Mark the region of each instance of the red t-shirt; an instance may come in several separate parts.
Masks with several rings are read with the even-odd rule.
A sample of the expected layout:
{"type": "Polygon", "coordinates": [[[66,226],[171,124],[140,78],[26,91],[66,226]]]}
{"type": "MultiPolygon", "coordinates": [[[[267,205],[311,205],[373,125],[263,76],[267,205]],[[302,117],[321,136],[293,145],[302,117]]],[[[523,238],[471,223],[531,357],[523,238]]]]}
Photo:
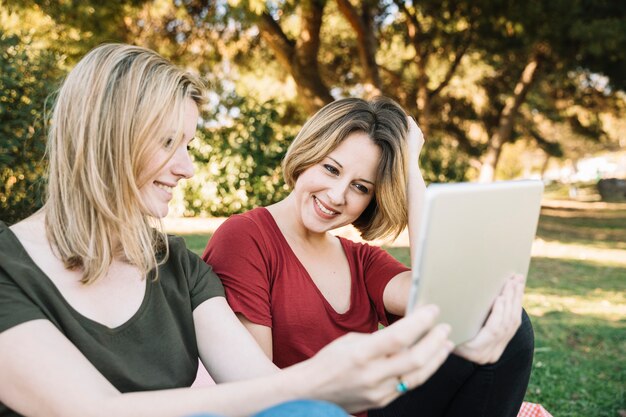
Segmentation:
{"type": "Polygon", "coordinates": [[[209,264],[222,280],[228,301],[232,309],[254,323],[270,327],[272,331],[274,364],[283,368],[308,359],[333,340],[349,332],[371,333],[377,330],[379,322],[386,325],[390,322],[383,305],[383,291],[391,279],[408,268],[380,248],[339,238],[346,255],[351,270],[351,285],[350,308],[344,313],[338,314],[323,296],[291,249],[269,211],[264,208],[257,208],[244,214],[232,216],[218,228],[205,249],[203,259],[209,264]]]}

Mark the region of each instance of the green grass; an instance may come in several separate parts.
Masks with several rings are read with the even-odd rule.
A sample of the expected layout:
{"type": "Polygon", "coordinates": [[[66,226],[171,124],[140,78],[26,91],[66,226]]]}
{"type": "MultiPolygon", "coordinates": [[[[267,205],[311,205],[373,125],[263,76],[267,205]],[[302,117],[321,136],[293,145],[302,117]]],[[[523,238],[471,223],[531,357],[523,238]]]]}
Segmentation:
{"type": "MultiPolygon", "coordinates": [[[[541,404],[556,417],[626,417],[626,205],[600,205],[593,203],[578,203],[543,207],[538,230],[538,238],[561,250],[558,257],[546,252],[535,255],[531,262],[524,305],[531,317],[535,331],[536,343],[534,365],[526,400],[541,404]]],[[[210,234],[185,235],[188,246],[195,252],[201,255],[210,234]]],[[[409,264],[409,250],[405,247],[385,247],[391,254],[405,264],[409,264]]]]}
{"type": "Polygon", "coordinates": [[[210,234],[185,234],[181,235],[185,240],[187,247],[192,251],[198,255],[201,256],[203,253],[207,243],[211,236],[210,234]]]}

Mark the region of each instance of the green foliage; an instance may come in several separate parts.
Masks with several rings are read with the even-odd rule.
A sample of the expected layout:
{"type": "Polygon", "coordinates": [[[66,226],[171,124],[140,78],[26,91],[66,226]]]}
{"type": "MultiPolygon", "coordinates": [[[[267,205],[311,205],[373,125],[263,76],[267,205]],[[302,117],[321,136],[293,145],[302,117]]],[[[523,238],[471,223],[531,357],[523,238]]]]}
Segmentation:
{"type": "Polygon", "coordinates": [[[466,154],[460,151],[455,143],[445,138],[433,135],[425,142],[420,161],[420,167],[426,182],[458,182],[467,180],[467,174],[469,167],[469,160],[466,154]]]}
{"type": "Polygon", "coordinates": [[[56,67],[59,57],[48,51],[39,51],[31,47],[28,36],[7,35],[0,28],[0,219],[10,224],[27,216],[41,206],[45,167],[43,159],[45,150],[44,113],[44,103],[56,84],[58,73],[56,67]]]}
{"type": "MultiPolygon", "coordinates": [[[[35,49],[62,58],[49,68],[51,74],[66,72],[87,51],[101,42],[126,42],[149,47],[216,84],[230,83],[229,89],[212,88],[215,111],[206,118],[216,120],[200,130],[201,143],[195,148],[198,172],[187,191],[185,214],[232,214],[260,204],[271,203],[285,194],[279,167],[280,158],[315,100],[345,96],[369,96],[372,92],[361,46],[373,53],[375,69],[380,79],[380,92],[397,100],[418,120],[427,136],[421,163],[427,181],[456,181],[474,179],[493,143],[494,134],[502,124],[504,109],[514,96],[523,70],[538,52],[541,57],[537,71],[512,118],[511,133],[506,133],[500,150],[513,145],[522,151],[539,149],[553,158],[572,159],[591,152],[617,147],[626,127],[623,117],[626,100],[618,88],[624,88],[626,55],[626,2],[588,0],[515,3],[503,0],[484,0],[453,2],[349,1],[374,40],[368,44],[335,1],[314,2],[325,9],[311,7],[312,1],[223,0],[211,3],[200,0],[120,0],[115,2],[22,0],[0,10],[0,22],[10,34],[28,33],[22,42],[36,63],[35,49]],[[319,49],[305,42],[317,36],[315,18],[321,20],[319,49]],[[321,84],[310,84],[311,75],[319,75],[321,84]],[[303,68],[295,64],[318,61],[303,68]]],[[[529,170],[518,162],[497,168],[498,178],[513,177],[529,170]]],[[[35,123],[28,114],[23,123],[35,123]]],[[[38,159],[31,165],[39,169],[38,159]]]]}
{"type": "Polygon", "coordinates": [[[258,206],[265,206],[281,200],[289,193],[283,181],[280,164],[289,144],[294,136],[296,127],[284,126],[285,112],[289,112],[288,108],[274,101],[259,103],[232,94],[220,103],[207,118],[213,122],[198,130],[199,143],[192,147],[198,171],[195,177],[189,181],[185,191],[186,215],[209,214],[219,216],[242,212],[258,206]]]}

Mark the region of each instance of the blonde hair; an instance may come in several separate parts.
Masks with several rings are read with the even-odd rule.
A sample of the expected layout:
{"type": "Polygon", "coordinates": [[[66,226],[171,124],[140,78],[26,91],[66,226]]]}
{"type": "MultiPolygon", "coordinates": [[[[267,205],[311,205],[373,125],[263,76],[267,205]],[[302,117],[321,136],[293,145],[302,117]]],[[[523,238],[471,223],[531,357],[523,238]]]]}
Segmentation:
{"type": "Polygon", "coordinates": [[[82,269],[82,283],[91,283],[106,274],[113,259],[118,257],[139,268],[145,274],[167,259],[168,249],[165,235],[152,227],[151,219],[140,195],[140,188],[148,179],[143,162],[150,159],[162,147],[168,125],[173,119],[177,125],[174,149],[183,139],[183,112],[185,99],[191,98],[199,105],[204,102],[204,86],[197,78],[177,67],[153,51],[140,47],[118,44],[104,44],[89,52],[68,75],[59,91],[52,115],[47,148],[49,163],[47,198],[44,208],[47,238],[67,269],[82,269]],[[165,255],[157,260],[159,252],[165,255]]]}
{"type": "Polygon", "coordinates": [[[369,240],[391,236],[397,237],[407,224],[408,220],[407,179],[408,172],[407,145],[408,122],[406,113],[395,101],[384,97],[377,97],[369,101],[356,98],[341,99],[326,105],[307,121],[289,148],[282,164],[285,182],[292,188],[302,172],[321,161],[345,139],[353,132],[365,132],[381,150],[381,158],[375,179],[376,191],[371,203],[353,224],[360,232],[363,238],[369,240]]]}

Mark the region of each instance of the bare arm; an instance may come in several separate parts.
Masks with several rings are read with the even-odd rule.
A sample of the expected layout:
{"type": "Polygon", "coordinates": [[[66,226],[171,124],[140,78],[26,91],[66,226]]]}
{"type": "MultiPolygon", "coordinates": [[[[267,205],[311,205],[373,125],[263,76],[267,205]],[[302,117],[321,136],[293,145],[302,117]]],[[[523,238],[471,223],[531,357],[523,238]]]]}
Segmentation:
{"type": "Polygon", "coordinates": [[[417,253],[418,247],[419,229],[421,221],[423,209],[426,187],[419,165],[419,156],[424,143],[424,137],[420,129],[413,118],[409,116],[409,131],[408,135],[409,155],[408,201],[408,226],[411,260],[414,260],[417,253]]]}
{"type": "MultiPolygon", "coordinates": [[[[493,363],[497,361],[521,323],[521,304],[523,296],[524,277],[512,277],[507,283],[493,305],[492,310],[485,324],[475,338],[457,347],[454,353],[466,359],[480,364],[493,363]]],[[[413,119],[409,117],[409,176],[408,180],[409,232],[411,259],[415,259],[418,248],[419,230],[425,194],[425,184],[419,168],[419,154],[423,145],[424,139],[421,131],[413,119]]],[[[405,315],[411,283],[411,272],[404,272],[393,278],[386,286],[383,297],[386,310],[395,315],[405,315]]]]}
{"type": "Polygon", "coordinates": [[[212,314],[210,326],[217,322],[218,326],[200,335],[203,360],[223,379],[233,379],[266,373],[271,375],[206,388],[178,389],[123,394],[118,392],[64,336],[47,320],[38,320],[27,322],[0,333],[0,401],[21,414],[32,416],[96,417],[105,416],[136,416],[175,417],[197,413],[210,412],[233,416],[245,416],[281,402],[299,398],[306,398],[333,401],[351,412],[384,405],[399,396],[394,387],[400,374],[410,387],[420,385],[439,367],[451,349],[446,326],[432,327],[437,309],[424,307],[402,320],[372,335],[350,334],[331,343],[312,359],[278,372],[258,346],[247,333],[222,299],[214,298],[199,306],[195,315],[212,314]],[[213,346],[207,347],[205,338],[223,332],[213,346]]]}
{"type": "Polygon", "coordinates": [[[223,384],[207,388],[179,389],[121,394],[83,355],[76,347],[47,320],[36,320],[27,322],[0,333],[0,401],[21,414],[32,416],[164,416],[181,416],[204,412],[214,412],[231,416],[248,415],[275,404],[304,396],[301,384],[295,382],[301,377],[296,373],[278,373],[276,368],[266,357],[226,305],[224,299],[219,297],[207,301],[197,308],[194,316],[205,313],[212,315],[211,319],[216,323],[208,334],[214,337],[218,332],[224,332],[211,345],[209,349],[202,347],[203,356],[208,354],[214,357],[207,361],[218,375],[226,374],[223,379],[232,380],[261,375],[267,376],[231,384],[223,384]],[[240,401],[243,395],[247,401],[240,401]]]}
{"type": "MultiPolygon", "coordinates": [[[[424,138],[422,132],[412,117],[408,117],[409,128],[408,135],[408,182],[407,186],[408,208],[408,227],[410,246],[410,252],[411,260],[415,259],[418,248],[419,230],[423,208],[425,191],[426,187],[419,165],[419,155],[424,143],[424,138]]],[[[390,281],[385,288],[383,295],[383,300],[386,310],[391,313],[397,315],[405,316],[408,299],[409,290],[411,285],[411,272],[400,273],[390,281]]]]}
{"type": "Polygon", "coordinates": [[[271,361],[271,331],[269,327],[257,325],[246,320],[251,325],[253,333],[249,331],[248,326],[244,326],[230,308],[224,298],[220,297],[202,304],[194,310],[194,319],[200,355],[207,369],[216,382],[229,382],[271,374],[279,370],[271,361]]]}
{"type": "Polygon", "coordinates": [[[254,323],[241,314],[237,314],[237,316],[240,321],[250,333],[270,360],[273,360],[273,349],[272,330],[270,327],[254,323]]]}

